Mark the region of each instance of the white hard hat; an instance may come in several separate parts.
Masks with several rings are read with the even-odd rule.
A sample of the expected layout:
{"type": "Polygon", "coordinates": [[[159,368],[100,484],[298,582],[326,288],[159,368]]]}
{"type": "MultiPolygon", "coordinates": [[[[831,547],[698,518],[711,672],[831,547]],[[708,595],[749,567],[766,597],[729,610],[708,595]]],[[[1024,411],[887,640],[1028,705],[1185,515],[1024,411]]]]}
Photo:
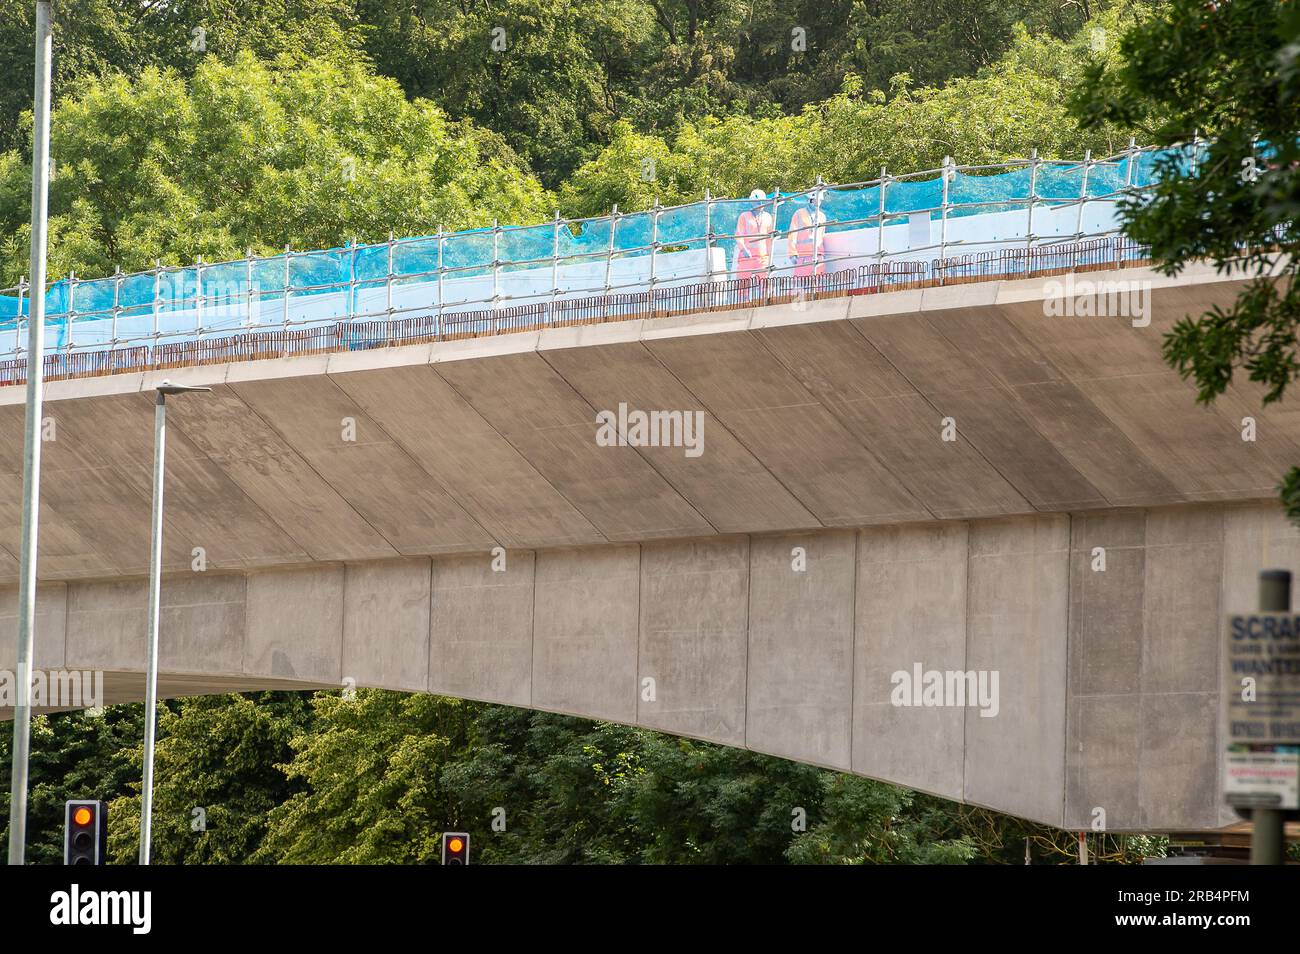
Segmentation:
{"type": "Polygon", "coordinates": [[[752,200],[763,200],[767,198],[766,194],[760,189],[755,188],[751,193],[749,197],[752,200]]]}

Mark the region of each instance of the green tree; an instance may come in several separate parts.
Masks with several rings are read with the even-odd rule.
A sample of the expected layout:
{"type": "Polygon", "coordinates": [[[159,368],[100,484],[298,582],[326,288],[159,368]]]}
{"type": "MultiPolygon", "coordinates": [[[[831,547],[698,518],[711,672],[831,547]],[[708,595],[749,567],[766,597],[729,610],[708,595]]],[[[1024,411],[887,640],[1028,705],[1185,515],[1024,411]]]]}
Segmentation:
{"type": "Polygon", "coordinates": [[[380,73],[396,78],[408,95],[435,100],[452,116],[495,130],[553,186],[607,136],[612,116],[618,111],[622,89],[634,83],[639,48],[649,28],[649,6],[633,0],[595,0],[577,5],[564,0],[498,0],[493,3],[446,0],[359,0],[358,7],[367,27],[366,47],[380,73]]]}
{"type": "Polygon", "coordinates": [[[627,811],[638,821],[640,847],[637,859],[647,863],[738,864],[783,864],[784,854],[802,823],[812,823],[823,814],[823,780],[829,773],[814,767],[743,750],[645,732],[646,771],[629,794],[627,811]]]}
{"type": "Polygon", "coordinates": [[[792,862],[806,864],[963,864],[976,856],[975,842],[953,825],[952,806],[907,790],[865,779],[827,773],[823,778],[825,820],[792,842],[786,854],[792,862]]]}
{"type": "Polygon", "coordinates": [[[270,830],[256,859],[305,863],[432,862],[438,855],[442,830],[469,831],[476,862],[523,864],[647,864],[920,863],[1020,862],[1025,837],[1035,838],[1041,854],[1068,857],[1070,835],[876,782],[738,749],[678,738],[638,728],[514,708],[378,691],[361,691],[352,702],[321,692],[314,701],[315,718],[292,743],[294,757],[284,770],[304,787],[270,814],[270,830]]]}
{"type": "Polygon", "coordinates": [[[1067,40],[1096,12],[1102,11],[1108,4],[1063,4],[1046,0],[799,0],[766,0],[748,5],[734,67],[735,82],[745,89],[744,97],[754,103],[775,102],[790,111],[835,95],[847,74],[859,75],[866,89],[888,91],[895,76],[906,72],[920,87],[940,87],[956,77],[969,76],[991,66],[1013,45],[1016,25],[1059,40],[1067,40]]]}
{"type": "MultiPolygon", "coordinates": [[[[316,58],[358,57],[363,38],[352,0],[80,0],[54,3],[53,34],[53,79],[56,99],[76,88],[80,79],[96,76],[103,78],[119,73],[135,76],[149,66],[173,69],[188,77],[208,54],[230,61],[242,50],[267,59],[287,57],[299,63],[316,58]]],[[[18,118],[31,107],[34,66],[34,3],[18,0],[0,7],[0,145],[0,150],[26,147],[18,118]]]]}
{"type": "MultiPolygon", "coordinates": [[[[1211,137],[1189,176],[1190,153],[1163,163],[1159,182],[1145,201],[1129,203],[1124,213],[1128,235],[1150,246],[1159,270],[1174,276],[1190,263],[1209,260],[1222,274],[1247,280],[1234,305],[1180,320],[1164,340],[1165,360],[1198,387],[1198,401],[1209,403],[1225,391],[1239,368],[1265,405],[1281,399],[1298,372],[1296,328],[1300,327],[1300,287],[1296,283],[1300,212],[1300,15],[1296,4],[1277,0],[1170,0],[1157,15],[1134,26],[1121,40],[1121,56],[1088,68],[1071,105],[1089,127],[1116,122],[1143,129],[1147,140],[1166,147],[1188,142],[1196,132],[1211,137]]],[[[1300,521],[1300,468],[1292,468],[1282,480],[1282,496],[1290,518],[1300,521]]]]}
{"type": "MultiPolygon", "coordinates": [[[[1067,42],[1031,34],[1017,26],[1011,47],[996,64],[975,76],[958,78],[941,87],[916,87],[908,75],[895,76],[890,94],[866,88],[860,77],[849,73],[840,92],[794,116],[755,117],[738,115],[686,124],[671,138],[638,131],[629,123],[616,124],[610,144],[597,158],[581,166],[560,190],[562,209],[576,215],[602,215],[616,203],[624,212],[648,208],[657,195],[665,205],[702,198],[706,189],[719,196],[746,195],[753,187],[794,189],[810,187],[819,175],[831,183],[875,179],[883,165],[895,173],[937,168],[947,155],[962,163],[993,163],[1026,156],[1035,148],[1044,157],[1080,157],[1088,147],[1100,156],[1126,147],[1130,129],[1114,122],[1101,121],[1084,130],[1067,110],[1066,93],[1077,80],[1094,40],[1089,26],[1067,42]]],[[[1096,20],[1098,28],[1116,33],[1125,13],[1118,7],[1096,20]]]]}
{"type": "MultiPolygon", "coordinates": [[[[69,799],[101,799],[110,802],[139,785],[139,767],[130,757],[131,748],[139,746],[143,737],[143,705],[112,705],[102,710],[34,716],[31,727],[26,858],[31,864],[63,864],[63,849],[65,801],[69,799]]],[[[7,779],[11,764],[12,724],[7,722],[0,727],[0,763],[7,779]]],[[[0,798],[0,840],[7,844],[9,833],[9,797],[0,798]]],[[[124,822],[110,810],[109,816],[110,836],[115,835],[124,822]]]]}
{"type": "MultiPolygon", "coordinates": [[[[265,255],[291,244],[297,248],[328,248],[351,240],[382,241],[390,232],[407,235],[486,225],[493,219],[522,223],[543,217],[551,204],[535,178],[490,155],[492,140],[471,126],[454,123],[427,100],[408,101],[393,81],[372,76],[364,68],[323,61],[273,68],[245,54],[230,64],[209,58],[188,82],[175,72],[148,69],[137,79],[90,80],[54,112],[51,137],[56,173],[51,187],[50,274],[57,278],[74,269],[88,277],[151,267],[155,258],[167,264],[190,263],[200,254],[210,261],[242,257],[246,248],[265,255]]],[[[12,284],[26,267],[29,168],[12,152],[0,158],[0,254],[5,282],[12,284]]]]}
{"type": "MultiPolygon", "coordinates": [[[[159,710],[159,740],[155,750],[155,779],[151,849],[152,861],[167,864],[239,864],[247,862],[265,837],[270,811],[300,790],[302,786],[287,778],[279,766],[293,757],[290,742],[312,719],[310,699],[307,693],[267,692],[258,694],[206,696],[183,699],[159,710]]],[[[143,744],[135,739],[122,753],[132,767],[130,793],[119,796],[110,805],[109,855],[115,863],[133,863],[138,858],[143,744]]]]}
{"type": "Polygon", "coordinates": [[[314,722],[292,740],[293,758],[282,767],[289,780],[301,788],[269,813],[269,832],[253,860],[289,863],[429,863],[440,855],[440,831],[462,824],[455,802],[440,781],[439,768],[464,754],[474,705],[442,697],[362,689],[350,700],[337,693],[318,693],[313,697],[314,722]]]}

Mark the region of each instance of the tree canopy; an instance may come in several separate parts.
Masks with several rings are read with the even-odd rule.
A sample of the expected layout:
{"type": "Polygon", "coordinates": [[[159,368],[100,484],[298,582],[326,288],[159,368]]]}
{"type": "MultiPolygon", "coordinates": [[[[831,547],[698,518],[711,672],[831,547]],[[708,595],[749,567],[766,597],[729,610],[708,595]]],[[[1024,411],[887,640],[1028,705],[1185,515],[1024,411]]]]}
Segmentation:
{"type": "MultiPolygon", "coordinates": [[[[500,155],[499,144],[480,130],[451,120],[428,100],[408,100],[394,81],[372,75],[364,67],[325,60],[270,65],[243,53],[228,65],[215,57],[204,61],[189,79],[150,67],[135,79],[120,75],[86,80],[77,96],[65,99],[54,114],[50,139],[55,168],[50,197],[50,275],[57,278],[72,270],[97,276],[152,267],[155,258],[166,264],[190,264],[201,254],[210,262],[274,252],[290,244],[299,249],[335,247],[350,240],[383,241],[390,231],[407,236],[490,224],[492,220],[529,221],[545,215],[552,205],[535,177],[500,155]]],[[[6,283],[13,283],[26,268],[31,168],[13,151],[0,156],[0,254],[6,283]]]]}
{"type": "MultiPolygon", "coordinates": [[[[1037,863],[1068,863],[1075,855],[1072,835],[880,783],[755,753],[608,723],[424,695],[360,689],[349,699],[339,692],[247,694],[183,699],[161,705],[156,763],[152,855],[158,863],[436,864],[443,830],[469,831],[476,863],[623,864],[802,864],[1021,863],[1027,840],[1037,863]]],[[[109,852],[112,863],[133,864],[138,853],[143,707],[135,705],[36,718],[29,858],[55,864],[62,858],[62,799],[95,796],[109,800],[109,852]]],[[[1130,860],[1160,847],[1148,840],[1095,835],[1091,851],[1104,860],[1130,860]]],[[[7,761],[8,735],[0,735],[0,757],[7,761]]]]}
{"type": "MultiPolygon", "coordinates": [[[[906,74],[896,76],[888,93],[866,87],[858,75],[848,73],[839,92],[794,114],[765,117],[735,115],[685,124],[670,137],[639,130],[626,120],[615,125],[610,145],[563,184],[560,191],[562,209],[576,215],[602,214],[616,203],[624,212],[648,208],[657,196],[664,205],[702,198],[707,188],[715,195],[744,195],[754,188],[808,188],[818,179],[840,183],[870,180],[885,166],[897,174],[939,167],[946,155],[962,163],[993,163],[1027,156],[1036,148],[1042,156],[1081,157],[1088,147],[1100,155],[1122,150],[1128,144],[1128,131],[1115,123],[1100,122],[1085,132],[1067,110],[1065,93],[1079,77],[1093,37],[1083,31],[1067,42],[1032,34],[1017,26],[1011,47],[995,64],[973,76],[960,77],[941,87],[917,87],[906,74]]],[[[1118,7],[1102,21],[1118,25],[1123,11],[1118,7]]]]}
{"type": "MultiPolygon", "coordinates": [[[[1170,0],[1157,15],[1144,20],[1121,38],[1120,57],[1089,66],[1073,100],[1074,113],[1092,129],[1116,122],[1139,129],[1150,142],[1167,147],[1186,146],[1198,133],[1202,140],[1194,165],[1190,149],[1168,164],[1152,195],[1125,210],[1126,230],[1135,240],[1150,245],[1158,269],[1176,275],[1192,262],[1209,261],[1223,274],[1249,280],[1234,305],[1180,320],[1164,342],[1165,360],[1197,385],[1199,399],[1207,403],[1225,391],[1239,367],[1265,404],[1281,399],[1298,373],[1296,329],[1300,328],[1300,288],[1296,284],[1300,193],[1300,9],[1282,0],[1170,0]]],[[[1300,468],[1291,468],[1280,487],[1291,518],[1300,520],[1300,468]]]]}

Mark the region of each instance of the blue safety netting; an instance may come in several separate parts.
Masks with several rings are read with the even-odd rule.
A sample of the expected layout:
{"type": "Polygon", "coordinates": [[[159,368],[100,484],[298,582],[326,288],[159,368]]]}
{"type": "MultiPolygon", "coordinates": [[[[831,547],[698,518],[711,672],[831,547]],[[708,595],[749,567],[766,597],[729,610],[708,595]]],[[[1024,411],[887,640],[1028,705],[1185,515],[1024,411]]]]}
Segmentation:
{"type": "MultiPolygon", "coordinates": [[[[241,261],[175,268],[95,280],[60,281],[49,288],[46,298],[47,323],[65,334],[69,317],[113,315],[126,320],[160,312],[193,310],[201,297],[204,308],[235,303],[252,288],[260,296],[292,299],[347,289],[357,292],[387,284],[391,270],[394,283],[435,281],[440,268],[446,278],[469,278],[512,269],[544,267],[557,255],[567,264],[644,255],[656,250],[702,249],[710,236],[731,236],[742,213],[760,206],[775,212],[775,229],[788,230],[795,210],[811,201],[812,191],[763,199],[719,199],[660,210],[531,226],[484,229],[402,239],[390,245],[352,246],[241,261]]],[[[1185,171],[1190,165],[1190,148],[1139,152],[1093,163],[1046,161],[1020,164],[1006,172],[989,169],[950,172],[948,187],[949,218],[1024,209],[1031,194],[1041,204],[1118,197],[1128,188],[1148,186],[1166,166],[1185,171]]],[[[936,172],[928,178],[905,178],[859,187],[825,186],[818,201],[830,232],[867,227],[928,211],[932,218],[942,215],[943,176],[936,172]]],[[[0,329],[15,327],[18,316],[28,314],[28,301],[0,295],[0,329]]],[[[349,315],[352,302],[340,305],[334,318],[349,315]]]]}

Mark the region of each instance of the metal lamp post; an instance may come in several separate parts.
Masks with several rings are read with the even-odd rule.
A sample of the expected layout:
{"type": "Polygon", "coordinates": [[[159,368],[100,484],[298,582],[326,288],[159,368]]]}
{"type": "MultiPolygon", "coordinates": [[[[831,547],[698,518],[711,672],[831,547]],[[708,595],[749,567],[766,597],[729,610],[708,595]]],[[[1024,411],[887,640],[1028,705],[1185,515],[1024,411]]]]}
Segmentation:
{"type": "Polygon", "coordinates": [[[147,866],[150,862],[151,820],[154,754],[156,735],[157,678],[158,670],[160,597],[162,556],[166,422],[166,398],[170,395],[192,392],[207,392],[212,388],[174,385],[165,380],[156,390],[155,413],[155,435],[151,532],[150,583],[149,597],[144,761],[140,832],[139,864],[147,866]]]}
{"type": "Polygon", "coordinates": [[[33,154],[30,255],[31,292],[29,298],[26,407],[23,470],[17,662],[19,684],[13,723],[8,864],[24,865],[30,735],[32,672],[34,641],[39,499],[45,312],[52,35],[51,0],[38,0],[36,7],[33,154]]]}

